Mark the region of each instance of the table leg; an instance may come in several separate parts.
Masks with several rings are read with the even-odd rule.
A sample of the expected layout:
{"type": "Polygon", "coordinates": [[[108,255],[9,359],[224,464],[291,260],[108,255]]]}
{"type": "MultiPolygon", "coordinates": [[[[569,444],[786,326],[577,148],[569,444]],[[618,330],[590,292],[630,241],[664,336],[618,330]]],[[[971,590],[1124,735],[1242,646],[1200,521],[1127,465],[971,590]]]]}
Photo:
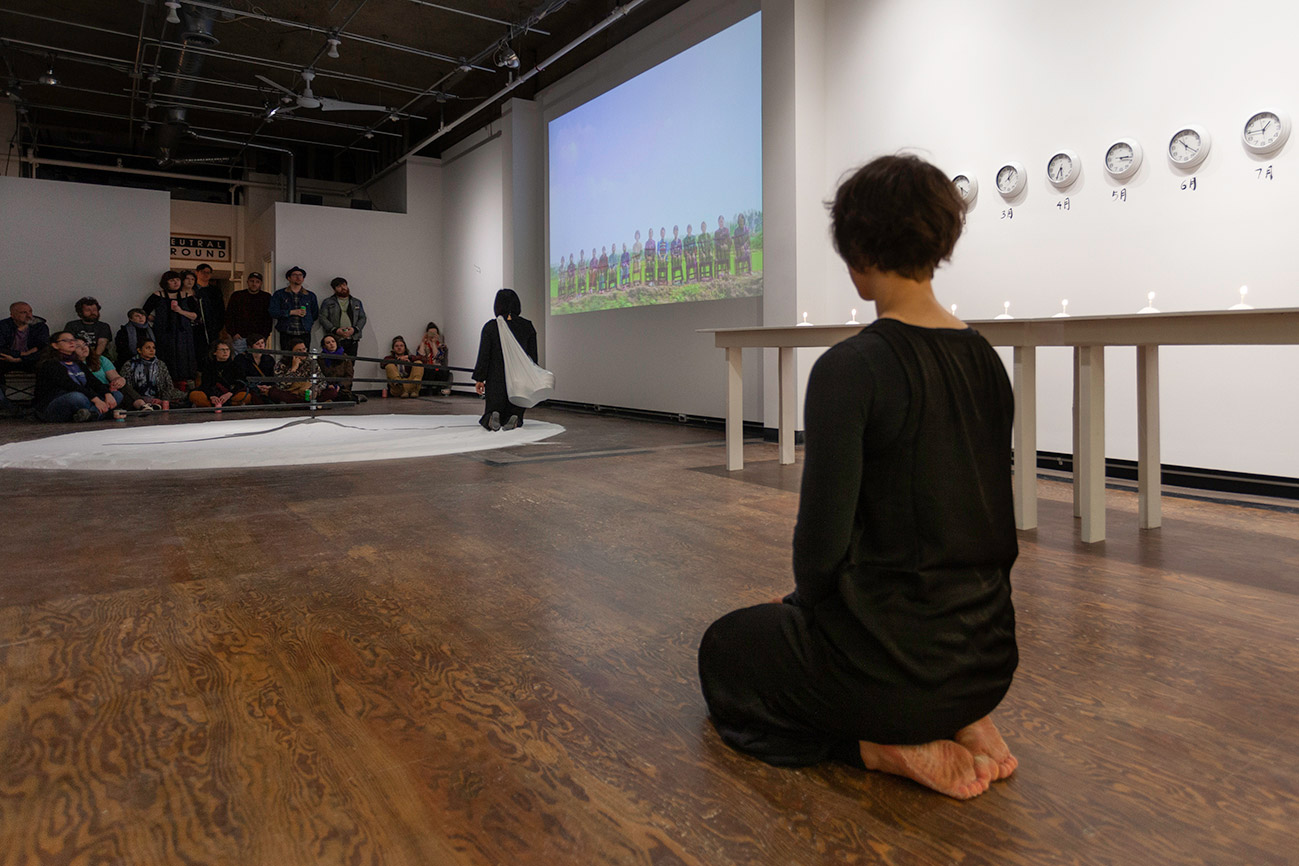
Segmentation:
{"type": "Polygon", "coordinates": [[[1075,399],[1079,417],[1079,440],[1080,452],[1074,482],[1080,487],[1081,535],[1083,543],[1093,543],[1105,540],[1105,463],[1104,346],[1087,346],[1080,348],[1081,362],[1079,368],[1080,389],[1075,399]]]}
{"type": "Polygon", "coordinates": [[[1080,444],[1079,419],[1080,376],[1082,347],[1075,347],[1073,351],[1073,396],[1072,419],[1072,471],[1073,517],[1078,518],[1082,516],[1081,503],[1080,444]]]}
{"type": "Polygon", "coordinates": [[[1158,362],[1158,345],[1143,345],[1137,347],[1138,452],[1138,480],[1139,524],[1141,529],[1152,529],[1161,526],[1161,468],[1159,423],[1160,415],[1158,362]]]}
{"type": "Polygon", "coordinates": [[[1036,449],[1036,350],[1032,347],[1015,347],[1013,365],[1014,407],[1014,504],[1017,529],[1032,529],[1037,527],[1036,449]]]}
{"type": "Polygon", "coordinates": [[[795,460],[795,420],[796,398],[794,370],[794,347],[779,347],[778,354],[779,409],[778,425],[779,464],[793,464],[795,460]]]}
{"type": "Polygon", "coordinates": [[[726,352],[728,375],[727,408],[725,429],[726,437],[727,470],[732,471],[743,469],[743,396],[742,349],[737,347],[727,347],[726,352]]]}

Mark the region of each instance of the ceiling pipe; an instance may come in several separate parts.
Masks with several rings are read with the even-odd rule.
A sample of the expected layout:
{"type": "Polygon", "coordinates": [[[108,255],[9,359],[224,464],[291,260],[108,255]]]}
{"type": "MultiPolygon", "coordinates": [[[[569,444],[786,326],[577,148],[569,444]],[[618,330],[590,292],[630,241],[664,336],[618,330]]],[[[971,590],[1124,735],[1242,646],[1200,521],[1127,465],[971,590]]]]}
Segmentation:
{"type": "MultiPolygon", "coordinates": [[[[193,96],[196,86],[194,82],[186,79],[198,78],[204,63],[204,56],[191,50],[192,46],[212,47],[220,43],[214,34],[215,16],[210,8],[190,9],[191,3],[181,7],[182,47],[175,52],[173,61],[169,63],[170,70],[186,78],[172,78],[171,86],[166,95],[176,100],[186,100],[193,96]]],[[[187,127],[188,107],[174,104],[166,108],[166,121],[158,133],[158,147],[163,159],[168,159],[187,127]]],[[[217,7],[228,13],[229,8],[217,7]]]]}
{"type": "Polygon", "coordinates": [[[195,139],[223,144],[240,148],[250,148],[278,152],[285,155],[287,166],[286,170],[287,192],[287,198],[290,203],[296,203],[296,178],[295,155],[292,149],[249,142],[244,142],[207,135],[202,135],[190,129],[189,136],[195,139]]]}
{"type": "Polygon", "coordinates": [[[644,0],[628,0],[630,1],[616,8],[604,19],[503,88],[495,94],[484,100],[451,123],[444,126],[412,147],[396,161],[400,162],[418,154],[418,152],[462,124],[482,110],[492,105],[559,59],[608,27],[646,1],[644,0]]]}
{"type": "MultiPolygon", "coordinates": [[[[424,0],[410,0],[420,5],[481,20],[513,27],[513,22],[495,18],[464,10],[453,8],[424,0]]],[[[551,36],[550,32],[534,27],[530,27],[529,32],[545,36],[551,36]]]]}
{"type": "Polygon", "coordinates": [[[279,190],[281,185],[274,183],[209,177],[200,175],[182,174],[146,169],[141,169],[65,160],[37,158],[29,149],[27,155],[20,154],[20,161],[32,167],[34,176],[35,169],[42,165],[65,167],[124,174],[138,175],[178,180],[198,181],[229,186],[252,187],[279,190]]]}

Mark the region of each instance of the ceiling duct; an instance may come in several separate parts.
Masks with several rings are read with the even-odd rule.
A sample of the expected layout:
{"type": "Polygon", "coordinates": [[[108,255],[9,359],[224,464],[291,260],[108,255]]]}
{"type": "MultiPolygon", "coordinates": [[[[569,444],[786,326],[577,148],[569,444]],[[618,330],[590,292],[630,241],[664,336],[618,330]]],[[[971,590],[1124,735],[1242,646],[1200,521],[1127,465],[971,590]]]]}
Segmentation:
{"type": "MultiPolygon", "coordinates": [[[[215,47],[220,42],[213,32],[217,13],[213,9],[182,5],[180,12],[180,47],[168,49],[159,65],[164,67],[171,73],[169,95],[183,102],[193,95],[204,64],[204,54],[193,49],[215,47]]],[[[161,159],[171,159],[173,149],[188,127],[187,118],[188,108],[173,106],[167,109],[166,120],[159,130],[158,143],[161,159]]]]}

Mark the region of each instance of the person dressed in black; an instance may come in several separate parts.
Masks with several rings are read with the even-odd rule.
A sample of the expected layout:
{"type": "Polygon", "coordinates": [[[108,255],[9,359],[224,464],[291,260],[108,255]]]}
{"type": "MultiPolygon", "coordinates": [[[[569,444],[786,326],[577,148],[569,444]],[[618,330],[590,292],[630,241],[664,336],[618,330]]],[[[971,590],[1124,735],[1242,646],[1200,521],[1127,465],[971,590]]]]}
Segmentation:
{"type": "MultiPolygon", "coordinates": [[[[494,319],[484,325],[481,333],[476,365],[472,374],[478,395],[485,395],[486,405],[480,423],[489,430],[512,429],[523,424],[525,409],[510,403],[507,391],[505,364],[498,322],[494,319]]],[[[538,357],[536,330],[530,321],[521,317],[521,301],[512,289],[503,289],[497,292],[494,303],[494,315],[505,319],[511,332],[530,358],[536,363],[538,357]]]]}
{"type": "Polygon", "coordinates": [[[157,340],[157,355],[165,362],[175,382],[187,382],[193,380],[197,372],[197,358],[194,337],[194,323],[199,319],[199,302],[195,294],[182,288],[182,274],[170,269],[162,275],[159,281],[160,290],[148,297],[143,308],[147,313],[157,340]]]}
{"type": "Polygon", "coordinates": [[[1018,659],[1009,575],[1018,551],[1013,517],[1010,449],[1014,399],[1003,365],[986,340],[944,309],[932,293],[932,272],[950,256],[964,224],[965,204],[945,173],[913,156],[890,156],[872,161],[840,186],[832,206],[833,238],[860,296],[877,304],[878,321],[824,353],[809,374],[805,407],[806,454],[793,554],[794,590],[778,602],[734,611],[710,625],[698,649],[701,685],[714,726],[727,744],[777,766],[803,766],[830,759],[901,775],[960,800],[978,795],[1018,766],[989,716],[1010,687],[1018,659]]]}

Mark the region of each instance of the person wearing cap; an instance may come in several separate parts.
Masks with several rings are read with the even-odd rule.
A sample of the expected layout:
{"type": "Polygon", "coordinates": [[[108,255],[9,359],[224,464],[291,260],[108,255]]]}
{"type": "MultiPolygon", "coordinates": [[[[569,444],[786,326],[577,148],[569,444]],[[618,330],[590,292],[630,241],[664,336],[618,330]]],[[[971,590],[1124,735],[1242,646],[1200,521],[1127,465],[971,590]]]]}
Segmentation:
{"type": "Polygon", "coordinates": [[[321,303],[319,316],[324,336],[334,336],[345,355],[355,355],[367,318],[361,300],[351,295],[347,280],[342,277],[335,277],[330,284],[333,294],[321,303]]]}
{"type": "Polygon", "coordinates": [[[254,334],[266,335],[272,331],[273,322],[269,309],[271,294],[263,290],[263,274],[254,271],[247,274],[244,279],[244,288],[232,294],[227,305],[225,318],[227,332],[235,345],[236,354],[245,350],[249,335],[254,334]]]}
{"type": "Polygon", "coordinates": [[[272,295],[269,306],[269,314],[275,321],[275,329],[279,335],[281,348],[287,348],[300,339],[310,345],[310,336],[314,322],[319,317],[319,307],[316,295],[303,287],[306,273],[302,267],[294,266],[286,272],[287,286],[278,290],[272,295]]]}

